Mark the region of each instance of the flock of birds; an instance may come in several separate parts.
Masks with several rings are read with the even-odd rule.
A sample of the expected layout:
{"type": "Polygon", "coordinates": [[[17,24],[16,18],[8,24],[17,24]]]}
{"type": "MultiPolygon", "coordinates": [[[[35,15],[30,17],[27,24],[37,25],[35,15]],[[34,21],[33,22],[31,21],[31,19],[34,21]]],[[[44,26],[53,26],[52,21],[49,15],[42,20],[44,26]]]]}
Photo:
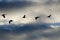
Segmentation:
{"type": "MultiPolygon", "coordinates": [[[[37,16],[36,15],[35,20],[36,20],[41,17],[37,16]]],[[[7,14],[2,14],[2,17],[5,18],[6,18],[5,15],[7,14]]],[[[13,20],[9,20],[9,25],[12,21],[13,23],[13,20]]],[[[46,17],[50,18],[51,16],[51,14],[46,17]]],[[[26,15],[25,15],[21,18],[26,18],[26,15]]]]}

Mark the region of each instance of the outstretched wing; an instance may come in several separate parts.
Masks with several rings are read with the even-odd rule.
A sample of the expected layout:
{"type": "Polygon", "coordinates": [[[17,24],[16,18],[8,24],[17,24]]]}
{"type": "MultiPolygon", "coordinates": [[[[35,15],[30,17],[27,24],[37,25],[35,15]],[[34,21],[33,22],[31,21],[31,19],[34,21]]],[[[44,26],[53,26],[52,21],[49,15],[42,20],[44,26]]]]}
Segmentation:
{"type": "Polygon", "coordinates": [[[35,21],[36,20],[41,17],[35,17],[35,21]]]}
{"type": "Polygon", "coordinates": [[[2,14],[3,18],[5,18],[5,14],[2,14]]]}
{"type": "Polygon", "coordinates": [[[46,17],[50,18],[52,16],[50,15],[46,17]]]}
{"type": "Polygon", "coordinates": [[[23,18],[26,18],[26,15],[24,15],[23,18]]]}
{"type": "Polygon", "coordinates": [[[13,23],[13,20],[9,20],[9,25],[12,21],[13,23]]]}

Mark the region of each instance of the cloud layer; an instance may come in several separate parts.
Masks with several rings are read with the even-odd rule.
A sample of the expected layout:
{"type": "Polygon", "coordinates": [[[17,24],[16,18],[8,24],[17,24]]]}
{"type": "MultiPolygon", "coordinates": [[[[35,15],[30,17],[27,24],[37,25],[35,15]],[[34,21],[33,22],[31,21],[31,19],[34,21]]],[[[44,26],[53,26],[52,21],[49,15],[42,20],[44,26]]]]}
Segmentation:
{"type": "Polygon", "coordinates": [[[14,0],[16,1],[11,0],[7,0],[3,1],[5,0],[0,0],[0,9],[1,7],[0,11],[0,40],[60,40],[60,2],[59,4],[60,0],[14,0]],[[5,19],[1,16],[2,14],[6,14],[6,18],[5,19]],[[7,22],[10,20],[12,20],[10,19],[15,20],[10,24],[7,22]],[[37,20],[33,19],[37,16],[39,16],[41,17],[37,20]],[[48,15],[52,14],[50,15],[52,15],[51,18],[47,18],[48,15]],[[22,18],[24,14],[25,16],[26,14],[26,18],[24,19],[22,18]]]}

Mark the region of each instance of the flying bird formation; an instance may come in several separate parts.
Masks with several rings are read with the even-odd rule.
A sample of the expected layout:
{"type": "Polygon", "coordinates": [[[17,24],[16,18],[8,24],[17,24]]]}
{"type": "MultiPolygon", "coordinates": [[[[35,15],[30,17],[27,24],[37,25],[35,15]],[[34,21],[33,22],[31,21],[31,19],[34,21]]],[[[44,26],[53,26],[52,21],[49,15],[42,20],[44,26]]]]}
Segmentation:
{"type": "MultiPolygon", "coordinates": [[[[36,20],[41,17],[37,16],[36,15],[35,20],[36,20]]],[[[2,14],[2,17],[5,18],[6,18],[5,15],[7,14],[2,14]]],[[[12,21],[13,23],[13,20],[9,20],[9,25],[12,21]]],[[[51,14],[46,17],[50,18],[51,16],[51,14]]],[[[26,18],[26,15],[25,15],[21,18],[26,18]]]]}

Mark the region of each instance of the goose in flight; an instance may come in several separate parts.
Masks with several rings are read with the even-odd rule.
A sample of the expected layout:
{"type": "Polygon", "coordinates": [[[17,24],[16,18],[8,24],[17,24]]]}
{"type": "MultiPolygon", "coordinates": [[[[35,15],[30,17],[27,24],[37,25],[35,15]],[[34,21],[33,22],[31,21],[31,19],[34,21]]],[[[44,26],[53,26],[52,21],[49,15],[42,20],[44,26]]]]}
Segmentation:
{"type": "Polygon", "coordinates": [[[9,25],[12,21],[13,23],[13,20],[9,20],[9,25]]]}
{"type": "Polygon", "coordinates": [[[3,18],[5,18],[5,15],[7,14],[2,14],[3,18]]]}
{"type": "Polygon", "coordinates": [[[36,19],[34,20],[36,20],[41,17],[38,16],[34,18],[36,19]]]}
{"type": "Polygon", "coordinates": [[[52,16],[50,15],[46,17],[50,18],[52,16]]]}
{"type": "Polygon", "coordinates": [[[21,18],[26,18],[26,15],[25,15],[21,18]]]}

